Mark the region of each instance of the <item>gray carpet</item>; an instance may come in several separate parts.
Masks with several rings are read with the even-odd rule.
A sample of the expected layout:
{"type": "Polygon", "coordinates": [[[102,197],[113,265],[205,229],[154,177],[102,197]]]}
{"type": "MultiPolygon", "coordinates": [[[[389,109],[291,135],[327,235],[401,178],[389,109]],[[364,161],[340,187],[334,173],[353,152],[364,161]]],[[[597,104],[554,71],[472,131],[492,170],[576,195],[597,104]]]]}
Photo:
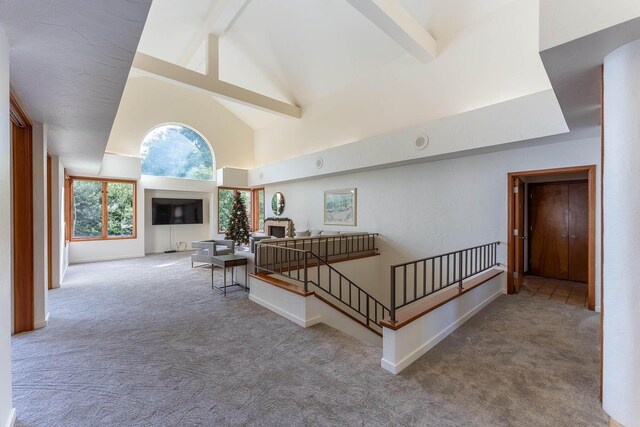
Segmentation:
{"type": "Polygon", "coordinates": [[[306,330],[251,302],[243,291],[230,294],[226,299],[209,287],[209,270],[191,270],[187,253],[120,261],[70,266],[63,289],[50,291],[50,325],[45,329],[13,337],[14,401],[20,426],[313,426],[318,425],[363,426],[566,426],[607,425],[598,400],[598,316],[583,309],[524,297],[502,296],[400,375],[394,376],[379,368],[381,350],[321,325],[306,330]]]}

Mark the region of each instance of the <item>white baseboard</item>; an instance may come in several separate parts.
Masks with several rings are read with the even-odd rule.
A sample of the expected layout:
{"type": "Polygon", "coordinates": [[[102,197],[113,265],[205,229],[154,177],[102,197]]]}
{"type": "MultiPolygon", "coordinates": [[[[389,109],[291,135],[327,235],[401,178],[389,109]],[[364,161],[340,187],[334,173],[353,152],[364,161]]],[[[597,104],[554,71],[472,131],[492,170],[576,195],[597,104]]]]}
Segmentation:
{"type": "Polygon", "coordinates": [[[70,265],[77,264],[89,263],[94,262],[98,262],[111,261],[129,259],[139,258],[143,258],[145,255],[134,254],[136,255],[131,255],[111,257],[107,257],[87,259],[77,260],[73,260],[69,262],[70,265]]]}
{"type": "Polygon", "coordinates": [[[312,320],[308,321],[286,311],[285,311],[278,307],[251,294],[250,293],[249,299],[254,302],[272,311],[301,326],[306,328],[308,323],[312,320]]]}
{"type": "Polygon", "coordinates": [[[39,322],[35,322],[34,325],[34,329],[40,329],[46,327],[48,324],[50,312],[47,312],[44,320],[39,322]]]}
{"type": "Polygon", "coordinates": [[[312,318],[311,318],[305,321],[304,327],[306,328],[317,324],[322,323],[323,317],[320,315],[317,316],[312,318]]]}
{"type": "Polygon", "coordinates": [[[383,358],[381,360],[381,367],[394,374],[397,374],[414,362],[445,338],[461,326],[474,315],[503,294],[503,290],[501,289],[490,296],[455,321],[414,351],[408,355],[396,364],[393,363],[383,358]]]}
{"type": "Polygon", "coordinates": [[[7,421],[5,425],[7,427],[14,427],[16,419],[16,409],[14,408],[12,408],[7,421]]]}
{"type": "Polygon", "coordinates": [[[68,268],[68,264],[64,264],[66,265],[63,265],[63,269],[61,270],[60,275],[59,281],[54,281],[52,286],[52,290],[55,289],[59,289],[64,281],[64,278],[68,268]]]}
{"type": "Polygon", "coordinates": [[[34,330],[37,330],[43,328],[47,326],[47,320],[40,322],[34,322],[34,330]]]}

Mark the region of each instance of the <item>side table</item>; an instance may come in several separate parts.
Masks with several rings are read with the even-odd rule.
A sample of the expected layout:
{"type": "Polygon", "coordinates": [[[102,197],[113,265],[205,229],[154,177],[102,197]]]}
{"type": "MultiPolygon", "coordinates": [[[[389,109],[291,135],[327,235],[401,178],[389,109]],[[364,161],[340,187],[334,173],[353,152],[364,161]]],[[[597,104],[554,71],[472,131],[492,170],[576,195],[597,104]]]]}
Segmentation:
{"type": "Polygon", "coordinates": [[[227,288],[235,286],[243,288],[248,292],[248,266],[247,268],[248,259],[245,257],[234,255],[222,255],[218,256],[211,257],[212,264],[211,272],[211,281],[212,289],[215,288],[221,290],[226,297],[227,288]],[[218,266],[223,269],[224,281],[222,287],[214,286],[214,266],[218,266]],[[235,267],[239,266],[244,266],[245,278],[245,284],[243,285],[234,281],[234,275],[235,267]],[[231,284],[227,285],[227,268],[231,268],[231,284]]]}

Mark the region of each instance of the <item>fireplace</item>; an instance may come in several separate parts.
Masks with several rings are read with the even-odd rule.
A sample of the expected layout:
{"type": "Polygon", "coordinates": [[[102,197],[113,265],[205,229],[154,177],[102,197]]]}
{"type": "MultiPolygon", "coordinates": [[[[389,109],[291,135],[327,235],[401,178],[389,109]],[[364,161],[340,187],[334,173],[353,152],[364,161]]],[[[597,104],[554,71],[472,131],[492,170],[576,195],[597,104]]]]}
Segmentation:
{"type": "Polygon", "coordinates": [[[272,236],[277,238],[281,238],[294,237],[294,225],[292,221],[288,219],[272,218],[267,218],[264,223],[264,230],[267,235],[272,236]]]}
{"type": "Polygon", "coordinates": [[[286,227],[284,226],[277,226],[273,225],[275,226],[269,226],[268,229],[268,235],[278,238],[282,238],[286,237],[286,227]]]}

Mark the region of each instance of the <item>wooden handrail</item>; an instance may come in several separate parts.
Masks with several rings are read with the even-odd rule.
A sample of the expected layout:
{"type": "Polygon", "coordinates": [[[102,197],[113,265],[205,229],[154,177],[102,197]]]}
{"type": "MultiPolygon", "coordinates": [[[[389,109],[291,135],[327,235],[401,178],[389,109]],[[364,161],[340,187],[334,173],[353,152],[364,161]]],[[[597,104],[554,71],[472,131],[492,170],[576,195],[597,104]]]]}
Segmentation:
{"type": "Polygon", "coordinates": [[[424,299],[417,301],[412,305],[397,311],[396,316],[396,320],[386,319],[381,322],[382,326],[395,331],[405,326],[436,309],[478,287],[505,272],[502,270],[496,269],[492,269],[468,280],[464,284],[464,289],[460,289],[456,287],[445,289],[424,299]]]}

